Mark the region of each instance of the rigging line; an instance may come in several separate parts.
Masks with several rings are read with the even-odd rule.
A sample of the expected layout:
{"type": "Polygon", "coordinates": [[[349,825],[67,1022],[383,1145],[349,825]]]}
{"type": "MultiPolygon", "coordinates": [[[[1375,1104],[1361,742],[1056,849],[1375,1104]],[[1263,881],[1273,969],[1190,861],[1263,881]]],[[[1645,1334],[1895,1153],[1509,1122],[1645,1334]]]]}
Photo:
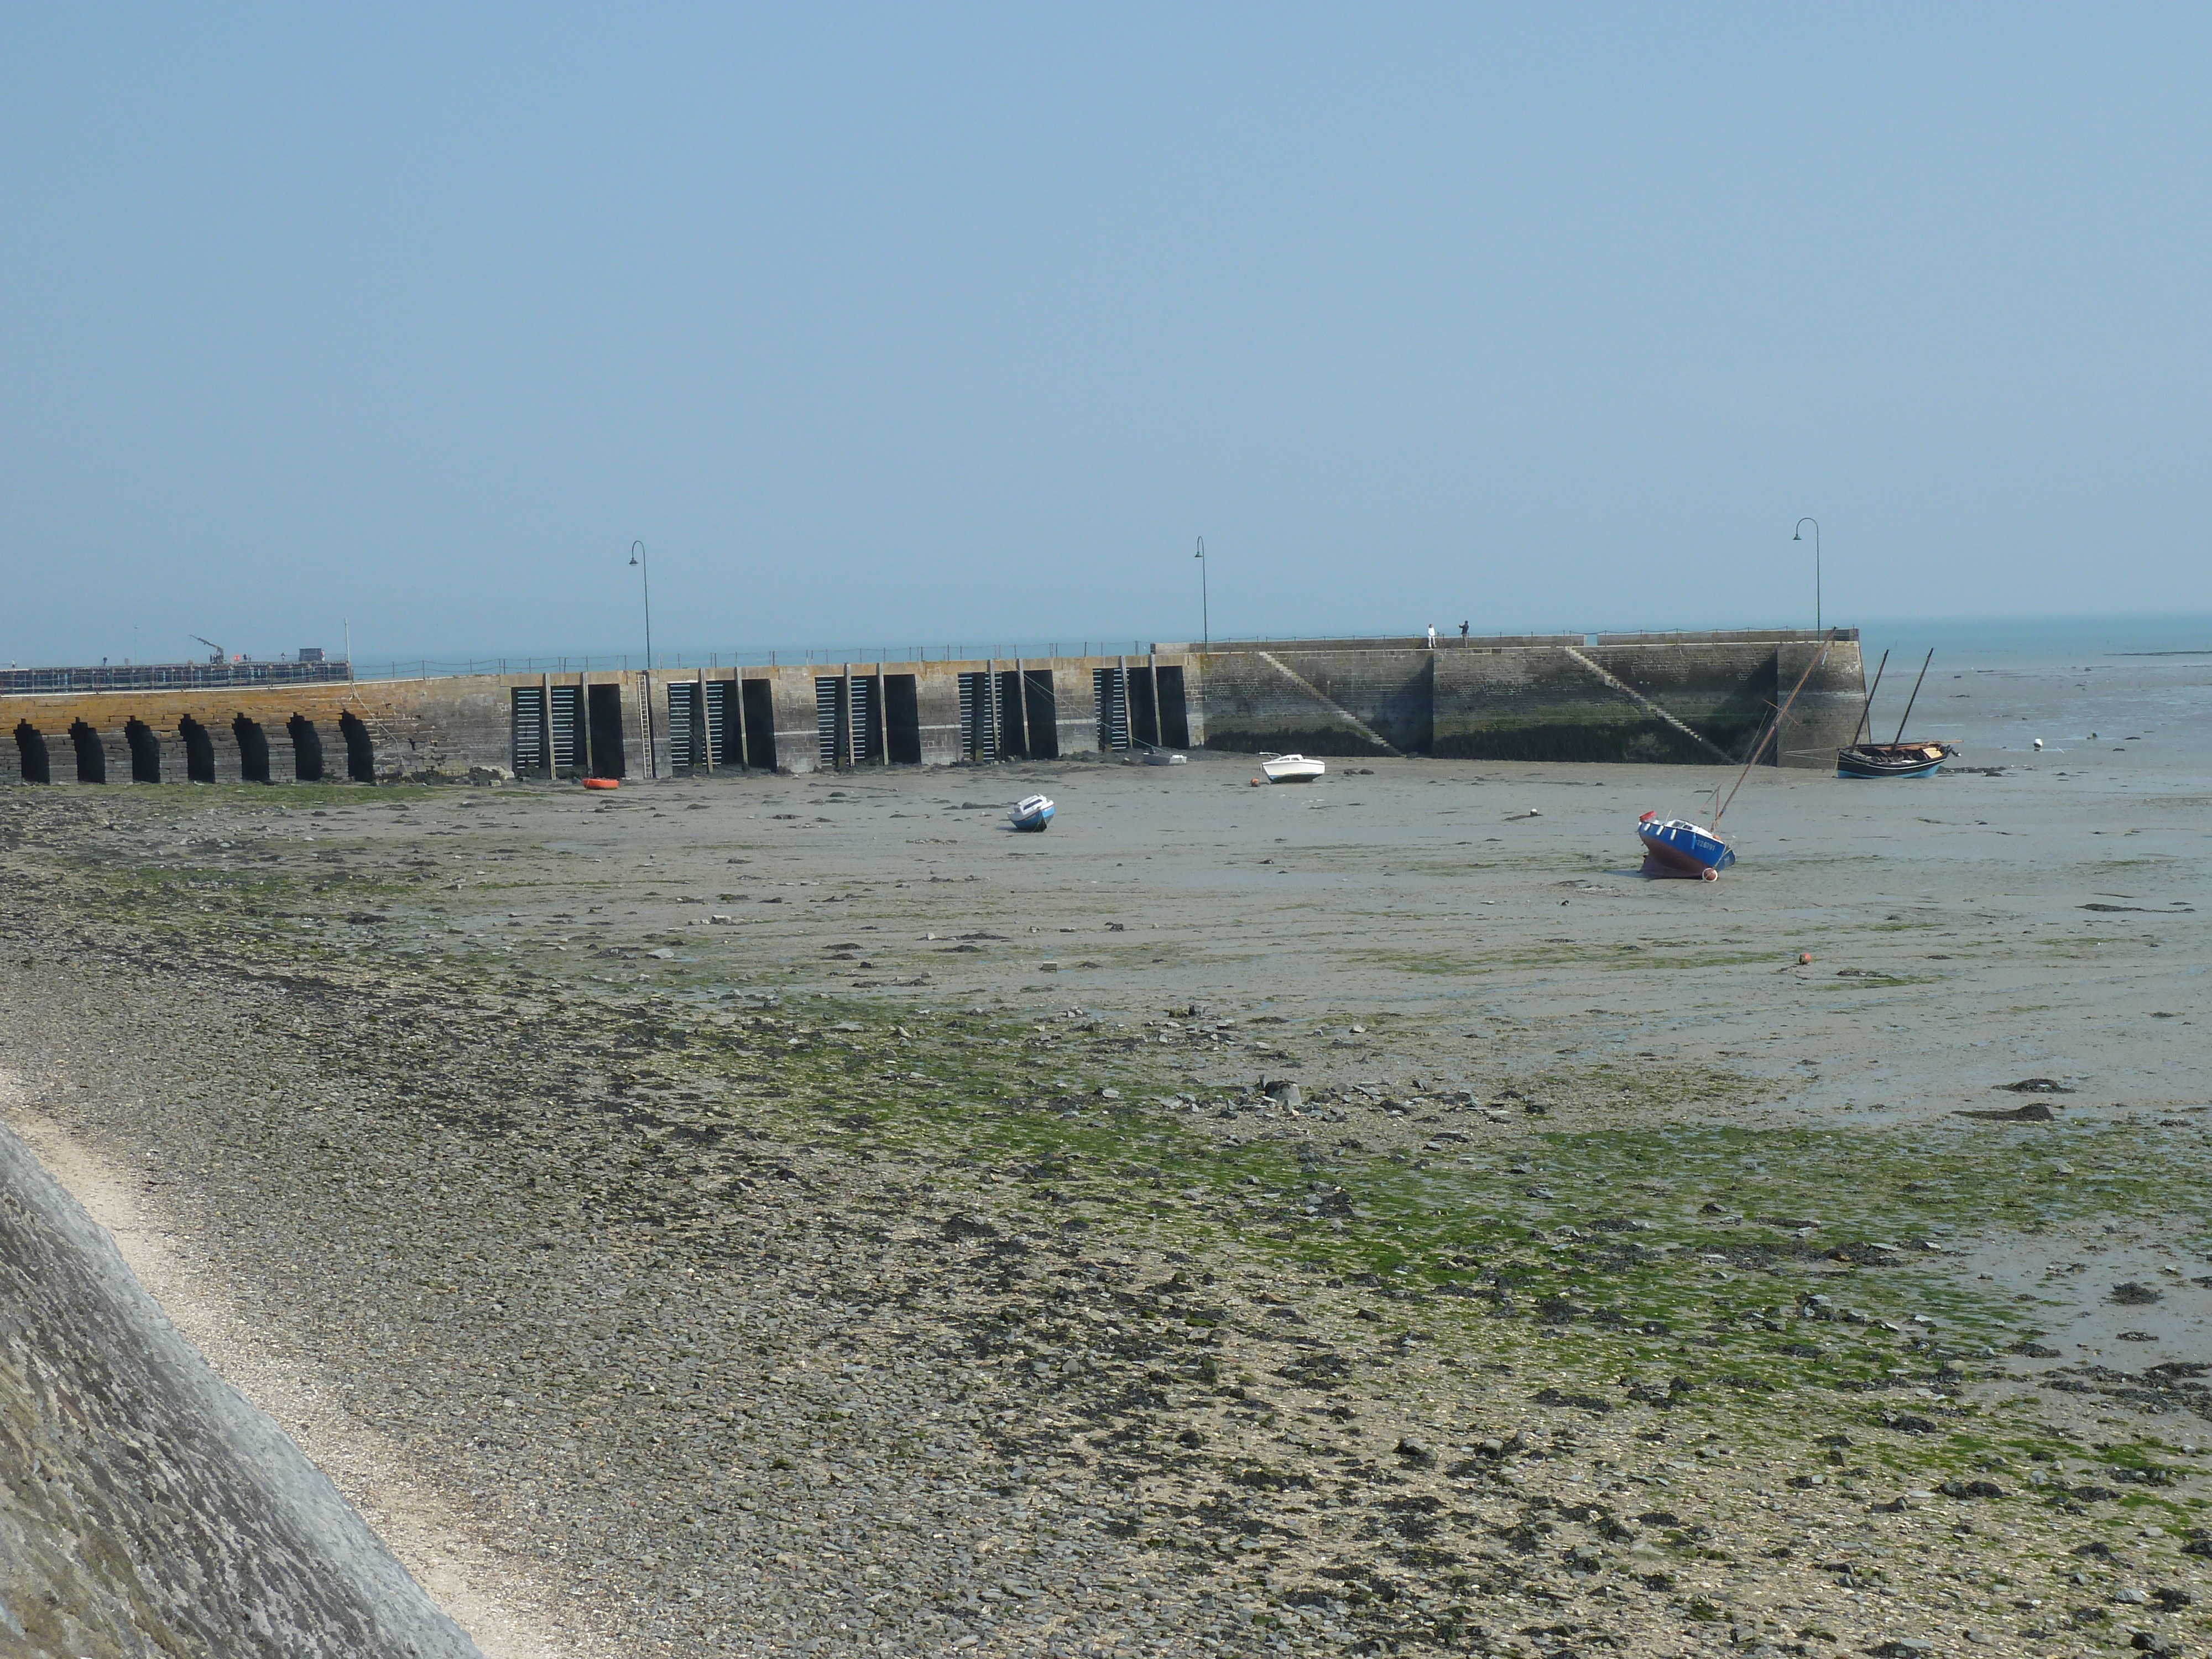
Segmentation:
{"type": "Polygon", "coordinates": [[[1893,741],[1893,745],[1901,742],[1903,732],[1929,665],[1932,659],[1933,651],[1931,647],[1927,655],[1911,695],[1908,701],[1904,714],[1900,719],[1896,736],[1893,741]]]}
{"type": "Polygon", "coordinates": [[[1832,629],[1824,638],[1820,648],[1775,717],[1767,733],[1762,737],[1725,800],[1717,808],[1712,826],[1716,832],[1725,811],[1750,770],[1757,763],[1768,738],[1778,735],[1797,696],[1822,662],[1837,634],[1832,629]]]}
{"type": "Polygon", "coordinates": [[[1881,660],[1872,685],[1869,690],[1859,722],[1855,727],[1850,746],[1856,746],[1861,731],[1866,728],[1870,719],[1871,705],[1885,669],[1889,651],[1886,649],[1881,660]]]}

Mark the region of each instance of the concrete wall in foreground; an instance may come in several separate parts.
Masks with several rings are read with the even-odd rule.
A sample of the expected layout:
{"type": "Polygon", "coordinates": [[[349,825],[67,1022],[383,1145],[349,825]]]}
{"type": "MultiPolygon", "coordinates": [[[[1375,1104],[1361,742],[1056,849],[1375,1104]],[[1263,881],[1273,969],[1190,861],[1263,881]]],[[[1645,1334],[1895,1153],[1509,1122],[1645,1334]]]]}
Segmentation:
{"type": "Polygon", "coordinates": [[[113,1246],[12,1133],[0,1128],[0,1651],[69,1659],[231,1659],[299,1655],[390,1656],[392,1659],[478,1659],[477,1647],[426,1595],[313,1464],[270,1419],[218,1379],[137,1284],[113,1246]]]}

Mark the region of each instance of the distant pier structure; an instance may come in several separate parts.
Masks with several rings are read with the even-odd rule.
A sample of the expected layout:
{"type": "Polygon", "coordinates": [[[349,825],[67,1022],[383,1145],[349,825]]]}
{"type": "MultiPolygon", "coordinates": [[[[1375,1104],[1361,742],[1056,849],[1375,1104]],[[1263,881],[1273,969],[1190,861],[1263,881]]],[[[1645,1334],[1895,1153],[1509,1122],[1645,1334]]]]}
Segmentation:
{"type": "Polygon", "coordinates": [[[356,681],[345,662],[179,666],[191,673],[164,683],[150,670],[21,669],[0,680],[0,782],[40,784],[436,781],[501,769],[524,778],[672,776],[1122,756],[1150,747],[1353,757],[1710,764],[1743,761],[1774,708],[1805,682],[1768,763],[1829,768],[1856,724],[1865,689],[1856,630],[1479,636],[1474,639],[1338,638],[1155,644],[1131,653],[550,672],[453,673],[356,681]]]}

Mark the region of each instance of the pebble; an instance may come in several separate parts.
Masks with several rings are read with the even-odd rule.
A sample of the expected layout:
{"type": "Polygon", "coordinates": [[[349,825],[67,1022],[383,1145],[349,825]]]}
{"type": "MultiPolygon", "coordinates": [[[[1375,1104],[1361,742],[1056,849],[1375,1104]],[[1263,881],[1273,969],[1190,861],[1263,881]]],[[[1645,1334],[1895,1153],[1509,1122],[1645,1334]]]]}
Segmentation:
{"type": "MultiPolygon", "coordinates": [[[[1588,1268],[1644,1244],[1577,1210],[1573,1236],[1500,1231],[1457,1279],[1473,1291],[1494,1261],[1527,1271],[1498,1346],[1446,1346],[1442,1304],[1411,1277],[1334,1288],[1190,1228],[1176,1194],[1303,1236],[1382,1244],[1402,1218],[1369,1204],[1350,1171],[1422,1138],[1345,1094],[1364,1148],[1277,1114],[1173,1118],[1224,1147],[1297,1146],[1350,1195],[1314,1215],[1304,1177],[1267,1192],[1184,1168],[1145,1174],[1150,1106],[1082,1115],[1104,1148],[1092,1182],[987,1149],[1020,1127],[1005,1095],[980,1103],[971,1162],[874,1148],[862,1124],[910,1076],[952,1076],[963,1052],[923,1010],[897,1047],[865,1019],[811,1049],[802,1013],[751,1039],[708,1098],[685,1070],[703,1031],[668,1001],[418,974],[372,956],[295,981],[253,962],[120,928],[66,959],[51,915],[84,899],[0,838],[0,919],[43,957],[35,974],[0,961],[10,1010],[5,1062],[95,1067],[112,1090],[70,1100],[81,1127],[125,1140],[173,1179],[161,1197],[275,1350],[343,1380],[348,1415],[397,1441],[511,1556],[555,1579],[593,1650],[629,1654],[1078,1652],[1126,1637],[1121,1653],[1500,1650],[1565,1625],[1580,1649],[1680,1653],[1734,1620],[1760,1645],[1796,1644],[1747,1616],[1755,1595],[1824,1596],[1800,1529],[1870,1528],[1912,1547],[1881,1563],[1881,1616],[1833,1639],[1866,1653],[1889,1625],[1946,1623],[1940,1571],[1979,1559],[1980,1546],[1853,1487],[1848,1469],[1791,1490],[1748,1449],[1692,1461],[1692,1417],[1749,1411],[1780,1440],[1837,1427],[1942,1455],[1952,1406],[1896,1415],[1897,1395],[1738,1389],[1698,1322],[1648,1338],[1605,1322],[1637,1306],[1588,1268]],[[797,1083],[810,1052],[848,1067],[828,1100],[797,1083]],[[1532,1317],[1540,1295],[1576,1316],[1554,1341],[1532,1317]],[[1611,1342],[1626,1372],[1592,1370],[1581,1351],[1611,1342]],[[1695,1385],[1679,1412],[1664,1382],[1677,1366],[1695,1385]]],[[[1066,1044],[1019,1099],[1121,1101],[1066,1044]]],[[[1506,1158],[1534,1124],[1455,1119],[1506,1158]]],[[[1486,1336],[1493,1310],[1470,1297],[1448,1316],[1486,1336]]],[[[1454,1109],[1451,1092],[1415,1087],[1413,1115],[1454,1109]]],[[[1782,1328],[1796,1284],[1756,1293],[1782,1328]]],[[[1571,1197],[1583,1178],[1547,1155],[1571,1197]]]]}

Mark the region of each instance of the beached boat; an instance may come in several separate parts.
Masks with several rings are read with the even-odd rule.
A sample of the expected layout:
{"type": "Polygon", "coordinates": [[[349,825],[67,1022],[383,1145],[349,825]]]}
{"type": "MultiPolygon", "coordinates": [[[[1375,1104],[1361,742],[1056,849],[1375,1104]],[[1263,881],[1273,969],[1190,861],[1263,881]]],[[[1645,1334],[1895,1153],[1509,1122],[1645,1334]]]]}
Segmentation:
{"type": "Polygon", "coordinates": [[[1684,819],[1662,819],[1649,810],[1639,815],[1637,830],[1645,854],[1640,872],[1646,877],[1698,878],[1713,882],[1736,861],[1735,853],[1719,836],[1718,826],[1734,796],[1763,755],[1769,742],[1777,738],[1799,693],[1824,659],[1836,634],[1831,629],[1789,696],[1764,726],[1725,800],[1717,785],[1712,794],[1714,807],[1711,829],[1684,819]]]}
{"type": "Polygon", "coordinates": [[[1919,778],[1935,775],[1945,759],[1959,752],[1956,746],[1944,742],[1905,743],[1902,735],[1932,658],[1932,648],[1928,653],[1891,744],[1859,743],[1860,732],[1868,730],[1875,693],[1879,690],[1888,653],[1885,652],[1869,690],[1851,743],[1838,750],[1837,775],[1846,778],[1919,778]]]}
{"type": "Polygon", "coordinates": [[[1054,814],[1055,805],[1052,799],[1038,793],[1024,798],[1008,811],[1008,820],[1015,830],[1041,834],[1045,830],[1054,814]]]}
{"type": "Polygon", "coordinates": [[[1936,742],[1887,744],[1858,744],[1838,750],[1838,776],[1850,778],[1917,778],[1935,775],[1944,760],[1959,752],[1954,745],[1936,742]]]}
{"type": "Polygon", "coordinates": [[[1648,877],[1717,879],[1720,872],[1735,863],[1735,854],[1715,832],[1684,820],[1661,820],[1647,811],[1638,820],[1638,834],[1645,851],[1641,873],[1648,877]]]}
{"type": "Polygon", "coordinates": [[[1156,766],[1180,765],[1188,763],[1188,756],[1146,744],[1140,758],[1144,764],[1156,766]]]}
{"type": "Polygon", "coordinates": [[[1311,759],[1297,754],[1262,757],[1262,771],[1269,783],[1310,782],[1323,775],[1326,770],[1325,763],[1321,759],[1311,759]]]}

